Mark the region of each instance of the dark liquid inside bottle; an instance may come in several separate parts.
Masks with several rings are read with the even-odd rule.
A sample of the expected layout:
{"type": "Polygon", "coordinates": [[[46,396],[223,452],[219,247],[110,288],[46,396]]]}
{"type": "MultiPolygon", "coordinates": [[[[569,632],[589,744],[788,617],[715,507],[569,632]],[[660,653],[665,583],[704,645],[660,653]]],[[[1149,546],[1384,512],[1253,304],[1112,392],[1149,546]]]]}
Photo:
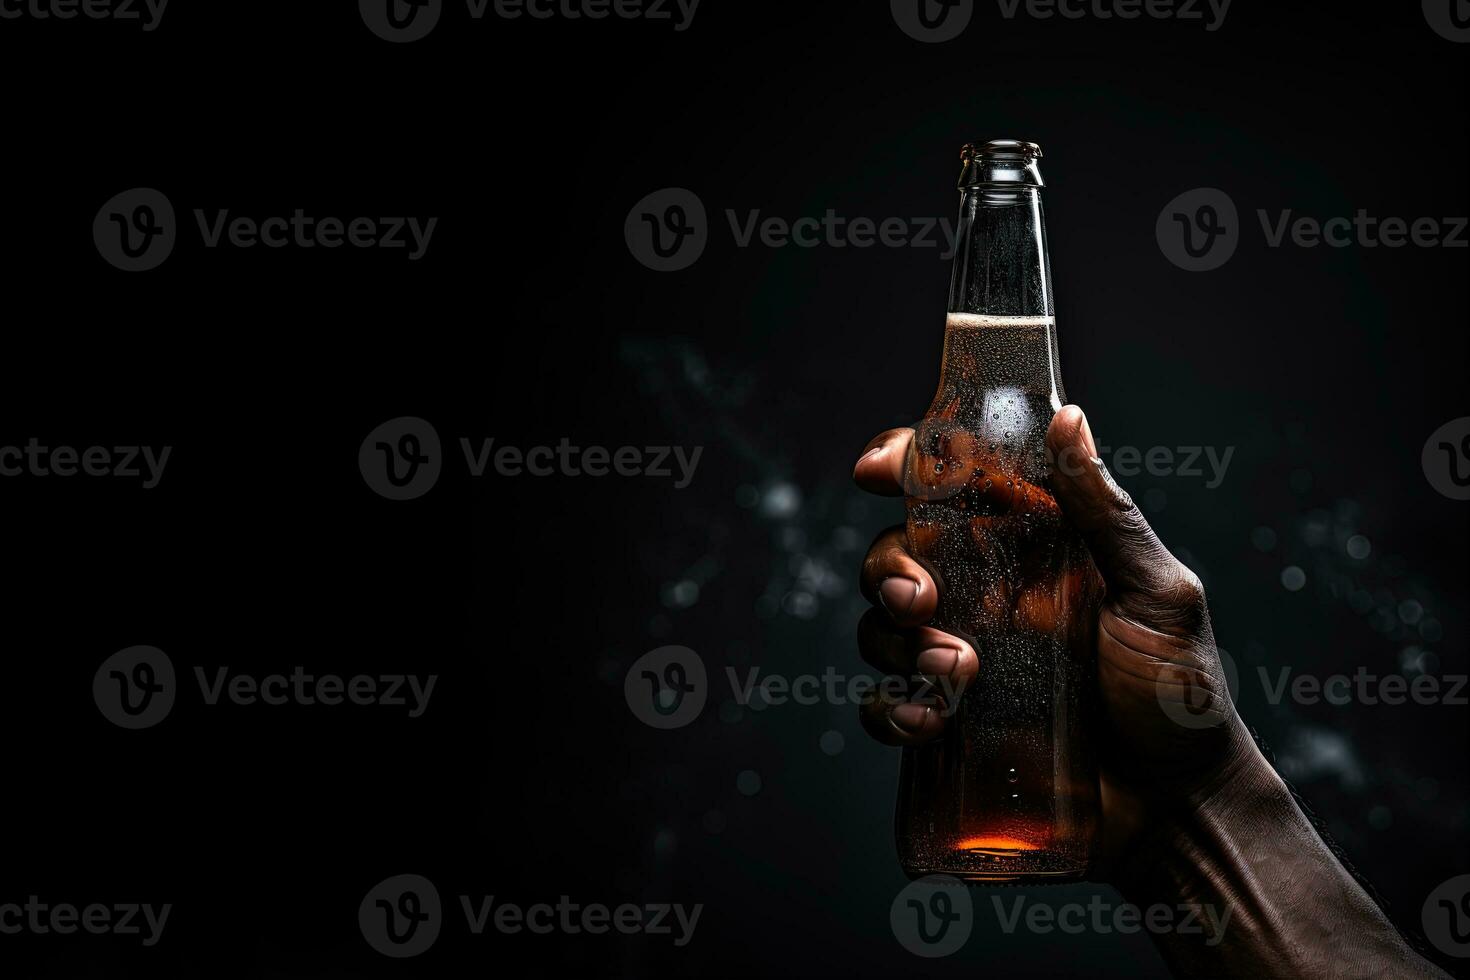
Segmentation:
{"type": "Polygon", "coordinates": [[[1103,587],[1082,540],[1063,518],[1051,492],[1043,437],[1061,401],[1051,316],[949,314],[941,379],[935,399],[916,433],[907,464],[907,527],[910,549],[941,585],[941,601],[933,625],[969,640],[979,655],[979,675],[961,695],[943,735],[933,743],[903,752],[896,829],[900,859],[910,876],[945,873],[976,881],[1059,881],[1082,877],[1089,863],[1098,822],[1098,789],[1095,750],[1097,608],[1103,587]]]}

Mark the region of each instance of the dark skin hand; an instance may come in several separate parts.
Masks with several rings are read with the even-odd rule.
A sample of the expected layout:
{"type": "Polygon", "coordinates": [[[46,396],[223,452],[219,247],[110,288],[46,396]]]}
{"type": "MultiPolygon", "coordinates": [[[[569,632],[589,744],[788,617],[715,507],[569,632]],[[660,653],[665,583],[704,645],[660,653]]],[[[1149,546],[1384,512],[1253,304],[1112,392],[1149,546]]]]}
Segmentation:
{"type": "MultiPolygon", "coordinates": [[[[1105,716],[1101,747],[1102,828],[1099,857],[1090,877],[1113,884],[1138,906],[1207,904],[1232,915],[1219,937],[1162,933],[1154,937],[1174,972],[1196,976],[1445,976],[1411,949],[1322,842],[1251,738],[1231,703],[1200,580],[1163,546],[1133,502],[1106,471],[1082,410],[1067,405],[1053,419],[1046,437],[1055,500],[1086,542],[1107,589],[1098,620],[1097,681],[1105,716]]],[[[928,624],[937,610],[938,586],[909,552],[902,524],[879,535],[862,564],[861,590],[874,607],[858,623],[862,658],[888,675],[933,675],[957,690],[984,671],[984,651],[928,624]]],[[[924,698],[895,700],[886,694],[864,703],[859,713],[864,729],[884,744],[914,747],[944,731],[945,714],[924,698]]],[[[868,444],[854,471],[855,482],[868,492],[900,498],[912,428],[885,431],[868,444]]]]}

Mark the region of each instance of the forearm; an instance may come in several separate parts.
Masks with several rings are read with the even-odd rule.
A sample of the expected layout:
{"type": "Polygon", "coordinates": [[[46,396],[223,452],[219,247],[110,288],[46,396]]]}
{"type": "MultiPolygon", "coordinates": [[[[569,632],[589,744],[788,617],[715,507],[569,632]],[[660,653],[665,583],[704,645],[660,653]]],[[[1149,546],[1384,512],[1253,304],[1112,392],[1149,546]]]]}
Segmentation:
{"type": "Polygon", "coordinates": [[[1177,976],[1343,977],[1446,977],[1407,945],[1383,913],[1330,852],[1270,765],[1253,747],[1223,779],[1194,802],[1160,818],[1139,848],[1114,873],[1119,888],[1130,902],[1142,907],[1157,903],[1198,905],[1211,911],[1201,919],[1223,923],[1218,935],[1155,934],[1162,954],[1177,976]]]}

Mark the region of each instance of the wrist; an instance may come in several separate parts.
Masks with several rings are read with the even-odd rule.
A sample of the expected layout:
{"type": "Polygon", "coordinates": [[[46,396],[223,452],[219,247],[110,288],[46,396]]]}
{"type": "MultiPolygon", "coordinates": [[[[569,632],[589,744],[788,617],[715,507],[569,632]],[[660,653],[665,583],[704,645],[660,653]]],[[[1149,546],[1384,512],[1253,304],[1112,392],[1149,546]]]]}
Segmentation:
{"type": "Polygon", "coordinates": [[[1111,877],[1117,888],[1133,901],[1178,895],[1189,879],[1208,872],[1219,856],[1239,855],[1291,815],[1301,816],[1287,786],[1267,761],[1238,717],[1231,719],[1224,735],[1227,743],[1219,764],[1186,786],[1174,785],[1145,801],[1146,818],[1132,848],[1118,861],[1111,877]]]}
{"type": "Polygon", "coordinates": [[[1410,949],[1374,902],[1340,864],[1298,806],[1289,788],[1261,753],[1243,724],[1239,724],[1228,760],[1194,792],[1154,802],[1140,846],[1120,861],[1112,879],[1127,901],[1138,906],[1187,905],[1204,911],[1198,921],[1219,925],[1213,933],[1157,936],[1159,949],[1176,974],[1323,977],[1443,976],[1410,949]]]}

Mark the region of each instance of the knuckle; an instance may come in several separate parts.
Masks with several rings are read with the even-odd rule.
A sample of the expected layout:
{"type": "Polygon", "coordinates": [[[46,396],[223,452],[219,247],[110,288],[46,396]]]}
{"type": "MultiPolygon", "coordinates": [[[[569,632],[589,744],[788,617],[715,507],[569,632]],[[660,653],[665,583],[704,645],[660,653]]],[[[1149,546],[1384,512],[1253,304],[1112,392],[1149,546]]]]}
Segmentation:
{"type": "Polygon", "coordinates": [[[1203,583],[1196,573],[1176,560],[1169,586],[1169,596],[1173,603],[1181,607],[1203,607],[1207,602],[1203,583]]]}
{"type": "Polygon", "coordinates": [[[874,580],[880,576],[883,564],[887,551],[883,536],[880,535],[870,546],[861,563],[860,574],[864,580],[874,580]]]}
{"type": "Polygon", "coordinates": [[[1202,581],[1196,573],[1176,560],[1171,559],[1169,567],[1161,572],[1161,588],[1157,592],[1157,602],[1164,612],[1163,618],[1170,627],[1185,633],[1195,633],[1201,631],[1208,622],[1208,609],[1206,595],[1202,581]]]}
{"type": "Polygon", "coordinates": [[[907,554],[904,544],[905,540],[902,526],[882,531],[873,541],[862,561],[860,569],[860,581],[874,587],[883,578],[888,576],[907,554]]]}
{"type": "Polygon", "coordinates": [[[860,704],[858,708],[859,723],[866,733],[881,744],[891,746],[899,744],[898,732],[888,720],[887,707],[880,703],[870,700],[860,704]]]}

